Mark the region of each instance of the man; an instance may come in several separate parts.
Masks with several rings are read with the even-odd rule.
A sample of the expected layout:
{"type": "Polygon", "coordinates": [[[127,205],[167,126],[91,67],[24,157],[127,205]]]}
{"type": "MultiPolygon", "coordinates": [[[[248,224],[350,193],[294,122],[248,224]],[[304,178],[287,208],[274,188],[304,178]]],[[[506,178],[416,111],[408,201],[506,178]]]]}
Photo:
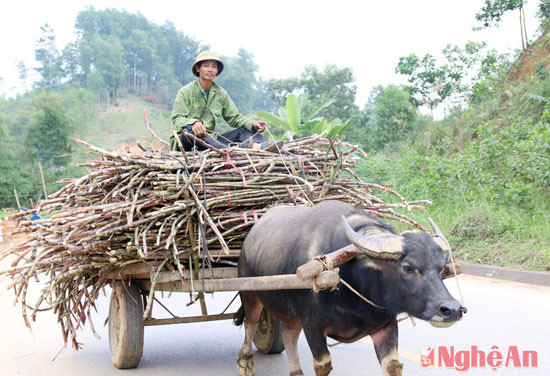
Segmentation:
{"type": "MultiPolygon", "coordinates": [[[[267,142],[262,134],[267,126],[265,121],[256,121],[246,117],[240,113],[226,91],[220,86],[213,82],[216,76],[222,73],[224,66],[222,61],[211,51],[205,51],[198,55],[192,67],[193,74],[199,78],[183,87],[177,93],[172,112],[172,120],[185,151],[189,151],[195,146],[200,150],[205,150],[205,146],[186,136],[185,131],[191,133],[208,144],[220,149],[228,148],[231,144],[276,152],[282,146],[282,142],[277,143],[267,142]],[[230,126],[237,129],[223,134],[217,139],[211,136],[221,115],[230,126]]],[[[177,140],[172,136],[170,140],[170,150],[179,150],[177,140]]]]}

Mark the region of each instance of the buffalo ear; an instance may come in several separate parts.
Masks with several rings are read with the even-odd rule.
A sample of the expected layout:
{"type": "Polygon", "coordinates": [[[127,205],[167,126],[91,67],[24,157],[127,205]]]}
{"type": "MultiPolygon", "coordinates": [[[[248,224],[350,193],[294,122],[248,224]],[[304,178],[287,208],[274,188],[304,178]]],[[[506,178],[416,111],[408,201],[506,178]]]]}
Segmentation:
{"type": "Polygon", "coordinates": [[[346,218],[342,215],[342,221],[348,240],[359,249],[358,250],[373,258],[387,260],[396,260],[402,257],[403,253],[404,240],[402,236],[389,233],[382,233],[370,236],[362,235],[353,230],[347,222],[346,218]]]}

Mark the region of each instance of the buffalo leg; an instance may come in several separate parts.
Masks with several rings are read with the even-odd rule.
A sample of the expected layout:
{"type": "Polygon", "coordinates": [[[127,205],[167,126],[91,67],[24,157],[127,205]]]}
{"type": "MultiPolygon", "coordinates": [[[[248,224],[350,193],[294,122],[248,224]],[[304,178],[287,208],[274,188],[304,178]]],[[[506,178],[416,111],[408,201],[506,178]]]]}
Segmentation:
{"type": "Polygon", "coordinates": [[[317,376],[325,376],[329,375],[332,369],[331,361],[331,357],[327,346],[326,337],[323,332],[323,330],[315,326],[302,323],[305,335],[309,346],[313,356],[314,364],[314,369],[317,376]]]}
{"type": "Polygon", "coordinates": [[[297,344],[300,332],[301,332],[301,325],[298,323],[289,323],[282,321],[283,336],[283,340],[289,364],[289,376],[298,376],[303,375],[299,361],[298,351],[297,344]]]}
{"type": "Polygon", "coordinates": [[[252,344],[254,336],[257,330],[263,306],[255,293],[245,292],[241,292],[240,294],[245,314],[244,324],[245,328],[245,338],[244,343],[239,352],[239,357],[237,363],[238,376],[253,376],[255,372],[253,358],[252,344]]]}
{"type": "Polygon", "coordinates": [[[384,376],[401,376],[402,372],[403,364],[399,362],[398,353],[398,331],[397,322],[394,318],[388,325],[371,335],[374,345],[377,357],[380,363],[382,370],[384,376]]]}

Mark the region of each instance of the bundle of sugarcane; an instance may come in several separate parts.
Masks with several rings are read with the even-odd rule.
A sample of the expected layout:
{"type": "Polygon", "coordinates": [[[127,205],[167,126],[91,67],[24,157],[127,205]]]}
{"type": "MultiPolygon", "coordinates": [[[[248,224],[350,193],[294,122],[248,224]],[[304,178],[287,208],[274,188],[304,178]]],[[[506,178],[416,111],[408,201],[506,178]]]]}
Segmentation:
{"type": "Polygon", "coordinates": [[[259,150],[237,148],[188,153],[148,150],[135,154],[110,152],[77,140],[81,144],[93,150],[100,158],[86,162],[89,173],[79,178],[60,182],[66,185],[39,205],[35,210],[52,214],[49,218],[32,221],[23,219],[28,212],[12,216],[12,220],[19,219],[19,231],[30,231],[27,240],[2,254],[1,259],[9,255],[14,257],[11,268],[2,272],[10,274],[16,298],[21,300],[24,320],[29,325],[27,310],[27,289],[32,279],[43,278],[44,285],[34,306],[30,308],[32,319],[41,310],[53,309],[57,313],[65,341],[79,349],[75,331],[84,324],[101,290],[118,270],[133,263],[151,263],[158,272],[151,275],[152,281],[164,268],[179,271],[184,279],[184,270],[223,263],[234,265],[249,228],[271,207],[277,204],[311,205],[322,200],[335,199],[349,202],[378,216],[393,219],[424,230],[420,224],[407,216],[397,212],[395,208],[421,208],[422,201],[409,202],[390,188],[364,182],[353,173],[352,169],[358,153],[363,153],[358,147],[317,136],[287,142],[281,153],[271,153],[259,150]],[[386,203],[372,192],[376,189],[394,194],[400,200],[396,203],[386,203]]]}

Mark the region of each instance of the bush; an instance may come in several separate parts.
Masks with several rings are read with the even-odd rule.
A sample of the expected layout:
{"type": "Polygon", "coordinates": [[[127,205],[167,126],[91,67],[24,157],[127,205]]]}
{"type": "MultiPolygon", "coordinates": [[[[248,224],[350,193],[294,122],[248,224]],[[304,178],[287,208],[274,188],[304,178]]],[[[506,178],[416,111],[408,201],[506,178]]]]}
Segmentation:
{"type": "Polygon", "coordinates": [[[385,185],[390,184],[408,200],[426,199],[433,200],[433,206],[427,208],[427,213],[417,212],[418,220],[431,215],[447,234],[451,242],[457,249],[457,253],[462,259],[545,270],[550,270],[550,256],[548,250],[550,243],[550,222],[548,218],[550,206],[550,105],[535,124],[520,120],[504,127],[489,123],[476,127],[476,137],[469,141],[462,153],[449,153],[451,137],[445,137],[432,146],[405,146],[397,152],[388,152],[377,154],[363,161],[358,167],[358,173],[364,180],[385,185]]]}

